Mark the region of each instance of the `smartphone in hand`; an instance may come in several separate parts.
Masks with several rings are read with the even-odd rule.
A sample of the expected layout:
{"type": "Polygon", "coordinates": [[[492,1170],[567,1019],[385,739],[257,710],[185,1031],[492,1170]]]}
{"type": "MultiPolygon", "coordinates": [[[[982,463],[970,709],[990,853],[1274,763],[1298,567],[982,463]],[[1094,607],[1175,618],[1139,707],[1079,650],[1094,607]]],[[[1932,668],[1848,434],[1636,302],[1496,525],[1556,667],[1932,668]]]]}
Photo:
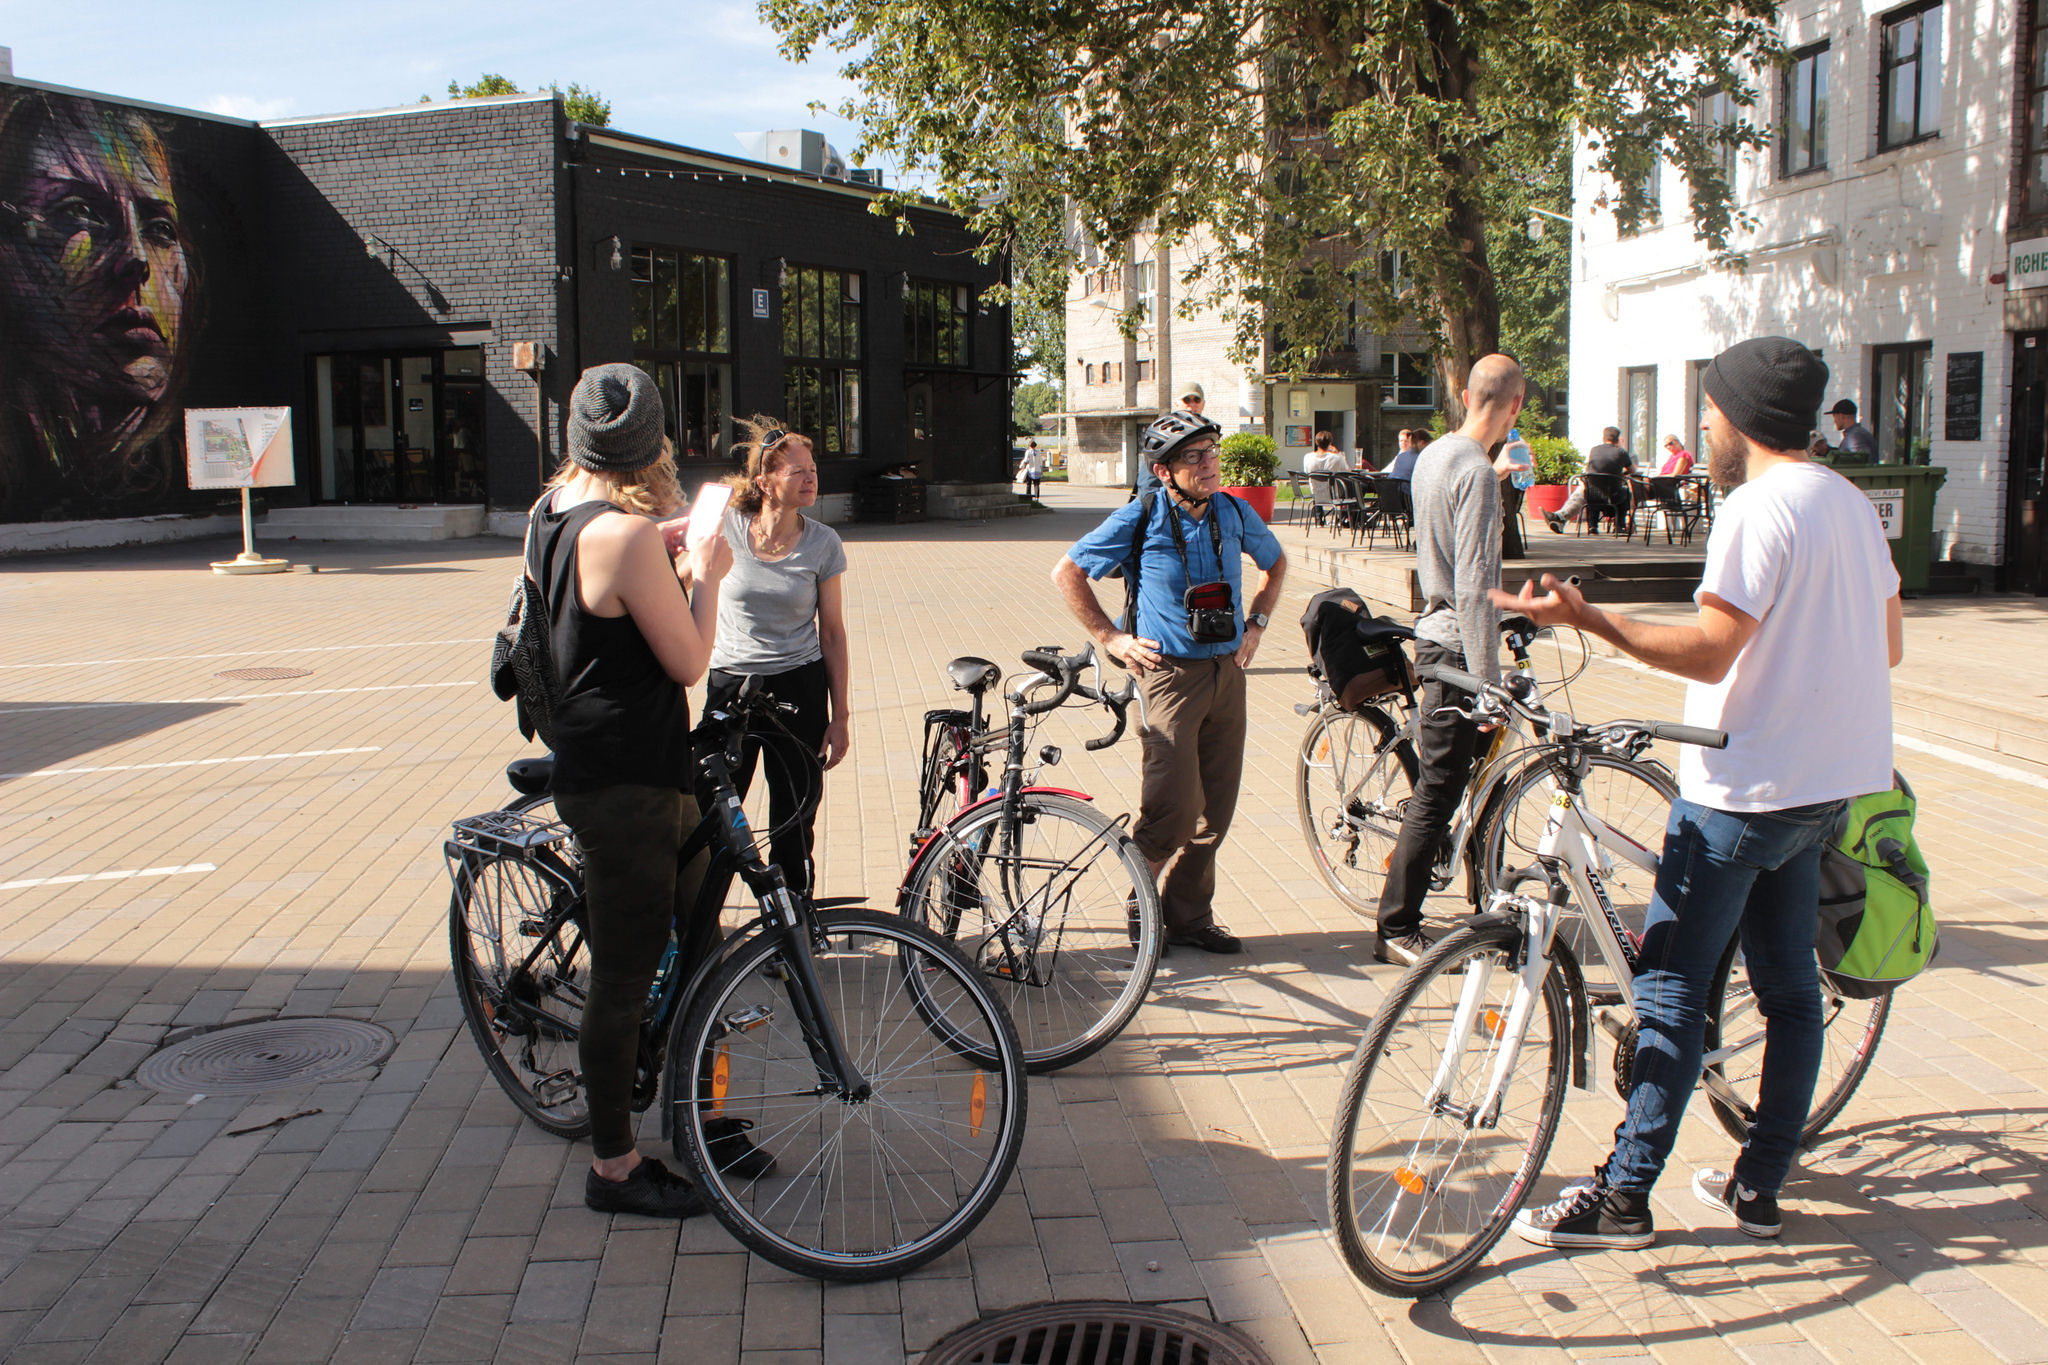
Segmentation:
{"type": "Polygon", "coordinates": [[[658,523],[671,559],[720,532],[722,515],[731,498],[732,488],[722,483],[709,483],[701,487],[687,514],[658,523]]]}

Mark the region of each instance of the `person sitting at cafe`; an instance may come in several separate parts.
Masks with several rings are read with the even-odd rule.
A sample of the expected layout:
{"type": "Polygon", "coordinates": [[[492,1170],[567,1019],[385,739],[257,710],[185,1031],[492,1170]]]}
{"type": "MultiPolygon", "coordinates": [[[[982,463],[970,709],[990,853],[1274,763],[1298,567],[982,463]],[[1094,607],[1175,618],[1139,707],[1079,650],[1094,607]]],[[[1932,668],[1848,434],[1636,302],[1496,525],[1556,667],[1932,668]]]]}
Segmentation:
{"type": "MultiPolygon", "coordinates": [[[[1588,452],[1585,463],[1585,472],[1590,475],[1619,480],[1621,501],[1617,505],[1625,509],[1630,496],[1627,481],[1637,470],[1629,451],[1619,445],[1621,433],[1617,427],[1603,429],[1603,440],[1588,452]]],[[[1545,521],[1554,533],[1562,533],[1567,522],[1585,511],[1589,496],[1583,479],[1579,485],[1557,512],[1544,512],[1545,521]]]]}
{"type": "Polygon", "coordinates": [[[1303,468],[1306,473],[1319,474],[1348,471],[1351,465],[1337,445],[1332,432],[1319,430],[1314,437],[1313,450],[1304,461],[1303,468]]]}
{"type": "Polygon", "coordinates": [[[1664,444],[1667,454],[1658,471],[1659,477],[1685,477],[1690,473],[1696,462],[1693,454],[1685,448],[1674,433],[1665,438],[1664,444]]]}

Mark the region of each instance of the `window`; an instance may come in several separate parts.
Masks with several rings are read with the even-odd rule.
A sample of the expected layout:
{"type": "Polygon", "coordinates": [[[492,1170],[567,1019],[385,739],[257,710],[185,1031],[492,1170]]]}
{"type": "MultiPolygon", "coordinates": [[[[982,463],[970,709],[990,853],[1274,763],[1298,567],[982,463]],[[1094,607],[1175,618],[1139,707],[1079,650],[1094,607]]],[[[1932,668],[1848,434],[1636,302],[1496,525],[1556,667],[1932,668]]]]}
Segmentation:
{"type": "Polygon", "coordinates": [[[1149,322],[1157,317],[1157,269],[1155,261],[1143,261],[1134,266],[1136,301],[1143,309],[1142,318],[1149,322]]]}
{"type": "Polygon", "coordinates": [[[1154,361],[1150,359],[1141,359],[1136,362],[1136,380],[1141,383],[1151,381],[1154,376],[1154,361]]]}
{"type": "Polygon", "coordinates": [[[1874,347],[1873,427],[1878,447],[1879,464],[1928,464],[1931,455],[1933,370],[1931,342],[1874,347]]]}
{"type": "Polygon", "coordinates": [[[2035,0],[2025,101],[2026,141],[2025,199],[2022,214],[2026,216],[2048,215],[2048,2],[2035,0]]]}
{"type": "Polygon", "coordinates": [[[905,358],[912,365],[945,366],[967,366],[970,362],[972,290],[968,285],[911,279],[905,282],[903,297],[905,358]]]}
{"type": "Polygon", "coordinates": [[[1687,363],[1687,379],[1692,417],[1689,431],[1680,436],[1697,458],[1705,461],[1707,441],[1704,431],[1706,421],[1707,396],[1704,386],[1704,379],[1713,362],[1709,360],[1694,360],[1687,363]]]}
{"type": "Polygon", "coordinates": [[[1436,379],[1433,359],[1427,355],[1396,352],[1393,356],[1392,381],[1382,405],[1391,408],[1433,408],[1436,404],[1436,379]]]}
{"type": "Polygon", "coordinates": [[[1657,367],[1649,366],[1622,370],[1621,389],[1624,439],[1631,454],[1639,462],[1650,460],[1656,449],[1656,393],[1657,367]]]}
{"type": "Polygon", "coordinates": [[[1830,47],[1824,42],[1796,51],[1785,73],[1781,93],[1781,114],[1779,126],[1781,174],[1791,176],[1827,167],[1827,116],[1830,47]]]}
{"type": "MultiPolygon", "coordinates": [[[[1380,253],[1380,269],[1382,280],[1387,284],[1392,295],[1397,299],[1405,296],[1411,286],[1412,280],[1406,266],[1405,251],[1397,249],[1380,253]]],[[[1352,323],[1355,329],[1355,308],[1352,323]]]]}
{"type": "Polygon", "coordinates": [[[1084,366],[1084,383],[1089,386],[1095,385],[1096,381],[1096,367],[1091,363],[1084,366]]]}
{"type": "Polygon", "coordinates": [[[1879,148],[1892,148],[1937,135],[1940,96],[1942,4],[1937,0],[1886,15],[1880,22],[1879,103],[1879,148]]]}
{"type": "Polygon", "coordinates": [[[1723,140],[1724,136],[1737,121],[1737,108],[1732,96],[1718,88],[1702,92],[1695,106],[1695,120],[1700,136],[1716,159],[1725,182],[1732,192],[1735,180],[1738,148],[1735,143],[1723,140]]]}
{"type": "Polygon", "coordinates": [[[731,392],[730,261],[724,257],[637,245],[632,250],[633,360],[654,377],[664,400],[666,430],[680,459],[725,459],[730,448],[729,397],[731,392]]]}
{"type": "Polygon", "coordinates": [[[785,364],[785,418],[791,429],[812,436],[819,457],[858,454],[861,448],[862,396],[862,274],[826,268],[790,266],[785,271],[782,289],[783,356],[785,364]]]}

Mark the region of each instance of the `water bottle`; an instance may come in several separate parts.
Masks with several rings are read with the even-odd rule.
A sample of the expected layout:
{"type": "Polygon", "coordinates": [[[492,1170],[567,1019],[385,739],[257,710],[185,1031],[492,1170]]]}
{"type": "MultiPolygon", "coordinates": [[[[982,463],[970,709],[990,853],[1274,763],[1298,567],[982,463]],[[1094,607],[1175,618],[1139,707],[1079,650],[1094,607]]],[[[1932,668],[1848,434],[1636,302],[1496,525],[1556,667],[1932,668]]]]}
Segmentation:
{"type": "Polygon", "coordinates": [[[1532,450],[1516,428],[1511,429],[1503,452],[1509,464],[1511,484],[1517,489],[1526,491],[1535,481],[1532,450]]]}

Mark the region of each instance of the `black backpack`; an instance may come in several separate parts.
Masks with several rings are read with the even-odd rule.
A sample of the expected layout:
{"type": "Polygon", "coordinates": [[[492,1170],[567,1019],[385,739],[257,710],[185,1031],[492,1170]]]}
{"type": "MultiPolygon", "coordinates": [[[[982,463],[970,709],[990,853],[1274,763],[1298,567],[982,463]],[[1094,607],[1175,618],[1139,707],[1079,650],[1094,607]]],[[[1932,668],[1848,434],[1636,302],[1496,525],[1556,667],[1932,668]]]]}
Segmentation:
{"type": "Polygon", "coordinates": [[[1301,622],[1311,659],[1310,672],[1326,682],[1342,710],[1355,711],[1368,700],[1397,691],[1412,691],[1416,679],[1403,642],[1413,638],[1413,630],[1372,614],[1363,598],[1350,588],[1333,588],[1312,596],[1301,622]]]}
{"type": "Polygon", "coordinates": [[[521,569],[511,596],[506,622],[496,634],[492,651],[490,679],[494,693],[502,700],[516,700],[517,723],[523,736],[538,740],[551,751],[554,747],[554,714],[559,702],[559,688],[552,652],[550,620],[544,594],[532,574],[534,520],[531,512],[521,569]]]}

